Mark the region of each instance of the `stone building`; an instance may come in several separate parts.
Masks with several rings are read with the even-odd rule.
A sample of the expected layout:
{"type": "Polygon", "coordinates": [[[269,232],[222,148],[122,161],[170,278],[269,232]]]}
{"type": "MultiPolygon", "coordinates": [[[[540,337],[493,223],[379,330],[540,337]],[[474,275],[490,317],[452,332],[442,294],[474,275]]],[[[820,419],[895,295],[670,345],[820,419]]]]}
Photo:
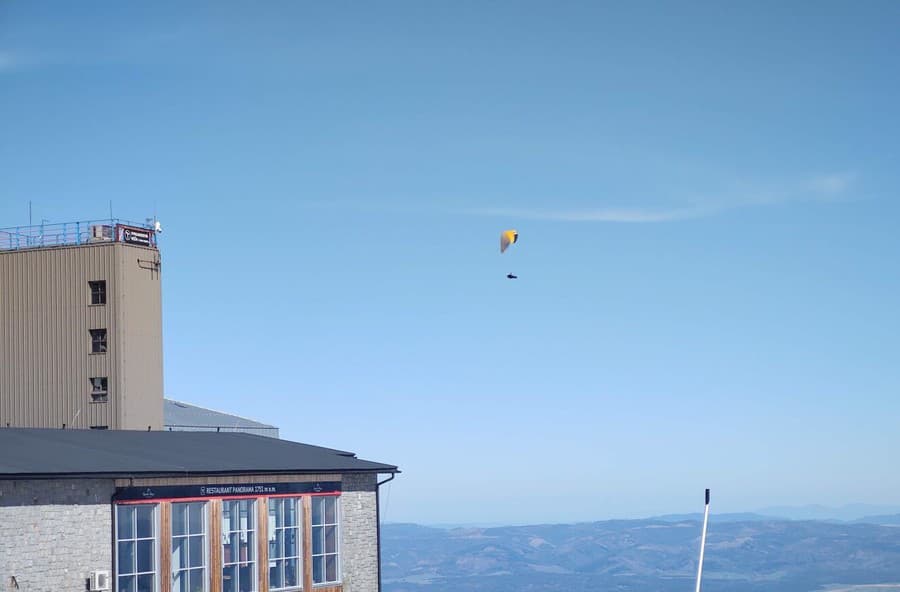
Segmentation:
{"type": "Polygon", "coordinates": [[[157,225],[101,220],[0,229],[0,592],[118,591],[123,592],[266,592],[271,591],[378,592],[380,578],[378,500],[379,475],[392,479],[398,467],[358,459],[352,453],[280,440],[277,427],[163,398],[161,268],[157,225]]]}
{"type": "Polygon", "coordinates": [[[380,571],[378,487],[399,472],[396,466],[359,459],[352,453],[244,433],[214,432],[0,428],[0,589],[26,592],[104,590],[126,592],[255,592],[309,590],[320,592],[378,592],[380,571]]]}

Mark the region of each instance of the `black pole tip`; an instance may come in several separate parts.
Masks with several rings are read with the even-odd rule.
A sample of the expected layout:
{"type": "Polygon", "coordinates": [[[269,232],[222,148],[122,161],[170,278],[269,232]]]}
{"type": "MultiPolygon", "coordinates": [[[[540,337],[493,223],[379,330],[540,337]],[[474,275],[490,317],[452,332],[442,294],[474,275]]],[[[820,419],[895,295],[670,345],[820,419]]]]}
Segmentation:
{"type": "Polygon", "coordinates": [[[705,503],[708,505],[710,501],[710,490],[708,487],[705,491],[705,503]]]}

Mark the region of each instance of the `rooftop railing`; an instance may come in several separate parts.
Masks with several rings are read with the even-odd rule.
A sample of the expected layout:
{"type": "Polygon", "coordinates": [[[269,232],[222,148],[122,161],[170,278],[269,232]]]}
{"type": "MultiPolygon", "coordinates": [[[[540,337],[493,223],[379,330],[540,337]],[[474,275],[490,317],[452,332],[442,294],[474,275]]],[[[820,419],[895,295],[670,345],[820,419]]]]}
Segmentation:
{"type": "Polygon", "coordinates": [[[66,246],[111,242],[123,242],[145,246],[156,247],[156,233],[153,226],[115,218],[106,219],[59,223],[43,223],[36,225],[0,228],[0,251],[18,250],[36,248],[66,246]]]}

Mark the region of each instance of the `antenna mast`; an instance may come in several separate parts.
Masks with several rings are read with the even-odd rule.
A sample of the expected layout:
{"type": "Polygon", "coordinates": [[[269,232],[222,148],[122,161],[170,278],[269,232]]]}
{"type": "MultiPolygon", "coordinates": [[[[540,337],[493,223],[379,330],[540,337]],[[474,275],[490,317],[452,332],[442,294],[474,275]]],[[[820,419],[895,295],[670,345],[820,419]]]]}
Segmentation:
{"type": "Polygon", "coordinates": [[[710,489],[705,489],[705,508],[704,517],[699,560],[697,577],[696,582],[696,592],[701,592],[701,583],[705,546],[709,513],[710,493],[710,489]]]}

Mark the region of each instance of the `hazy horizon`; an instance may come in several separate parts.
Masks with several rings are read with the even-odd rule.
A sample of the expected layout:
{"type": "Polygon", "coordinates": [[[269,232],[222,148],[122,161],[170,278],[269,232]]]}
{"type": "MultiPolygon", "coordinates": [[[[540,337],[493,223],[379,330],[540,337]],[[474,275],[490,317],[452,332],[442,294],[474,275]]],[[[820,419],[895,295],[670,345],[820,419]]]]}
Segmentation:
{"type": "MultiPolygon", "coordinates": [[[[851,503],[841,506],[825,506],[817,504],[811,504],[796,506],[775,506],[724,512],[716,511],[715,506],[711,506],[710,519],[714,524],[718,517],[726,517],[730,520],[741,515],[752,515],[769,517],[773,519],[851,522],[864,518],[872,518],[880,516],[900,516],[900,505],[855,504],[851,503]]],[[[383,519],[383,524],[412,524],[434,528],[484,528],[526,526],[553,524],[568,524],[628,520],[643,520],[686,516],[702,521],[703,513],[702,504],[697,510],[681,512],[670,512],[648,515],[598,515],[592,518],[566,521],[533,521],[525,520],[509,522],[493,522],[489,521],[471,522],[450,522],[406,521],[383,519]]]]}

